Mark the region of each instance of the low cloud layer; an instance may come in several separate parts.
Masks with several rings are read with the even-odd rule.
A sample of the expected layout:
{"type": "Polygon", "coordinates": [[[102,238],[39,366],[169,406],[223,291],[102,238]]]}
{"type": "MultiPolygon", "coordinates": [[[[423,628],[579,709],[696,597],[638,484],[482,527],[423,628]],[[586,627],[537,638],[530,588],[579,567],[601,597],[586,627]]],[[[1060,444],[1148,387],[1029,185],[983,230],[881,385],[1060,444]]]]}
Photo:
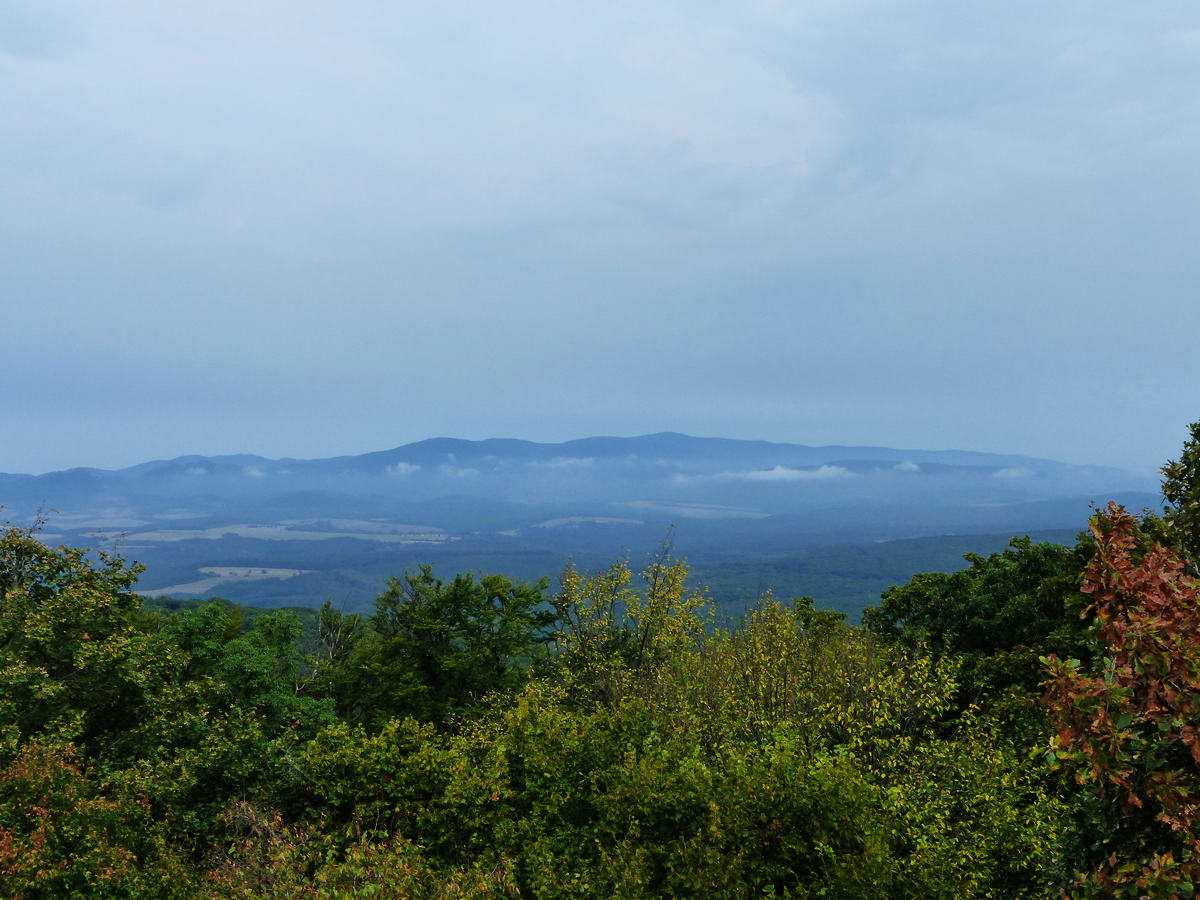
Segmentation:
{"type": "Polygon", "coordinates": [[[779,465],[770,469],[741,472],[725,473],[718,477],[730,480],[740,480],[754,482],[787,482],[820,481],[853,477],[853,473],[847,469],[836,465],[823,465],[815,469],[797,469],[779,465]]]}
{"type": "Polygon", "coordinates": [[[1030,469],[1023,467],[1005,467],[999,469],[994,473],[993,477],[1001,480],[1021,480],[1033,477],[1034,473],[1030,469]]]}
{"type": "Polygon", "coordinates": [[[421,465],[399,461],[385,468],[385,473],[390,476],[403,478],[415,474],[421,470],[421,465]]]}
{"type": "Polygon", "coordinates": [[[827,464],[811,469],[801,469],[778,465],[768,469],[761,469],[723,472],[711,474],[675,474],[671,480],[677,483],[726,482],[778,483],[807,482],[837,480],[855,477],[853,472],[841,466],[827,464]]]}

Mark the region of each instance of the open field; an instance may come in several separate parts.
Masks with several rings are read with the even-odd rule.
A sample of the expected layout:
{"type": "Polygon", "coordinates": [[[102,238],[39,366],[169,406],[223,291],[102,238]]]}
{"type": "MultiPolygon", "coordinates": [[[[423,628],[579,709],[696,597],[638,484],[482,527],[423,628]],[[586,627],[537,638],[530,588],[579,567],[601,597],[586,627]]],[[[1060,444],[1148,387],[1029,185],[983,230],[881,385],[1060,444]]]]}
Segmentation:
{"type": "Polygon", "coordinates": [[[312,570],[285,568],[240,566],[205,566],[199,568],[199,572],[207,574],[212,577],[161,588],[141,591],[145,596],[158,597],[176,594],[205,594],[227,583],[254,580],[279,579],[284,580],[306,574],[310,574],[312,570]]]}

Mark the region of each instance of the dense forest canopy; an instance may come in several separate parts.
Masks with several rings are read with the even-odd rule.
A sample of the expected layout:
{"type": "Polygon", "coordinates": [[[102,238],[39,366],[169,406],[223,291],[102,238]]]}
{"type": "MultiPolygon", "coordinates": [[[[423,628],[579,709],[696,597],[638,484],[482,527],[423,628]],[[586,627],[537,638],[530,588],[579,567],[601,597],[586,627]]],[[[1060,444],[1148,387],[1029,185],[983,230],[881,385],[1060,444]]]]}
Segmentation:
{"type": "Polygon", "coordinates": [[[108,554],[45,546],[30,529],[10,528],[0,540],[0,891],[12,897],[468,897],[906,897],[1193,896],[1200,873],[1200,506],[1200,428],[1196,424],[1180,458],[1163,469],[1164,510],[1137,518],[1115,504],[1098,512],[1073,548],[1021,539],[953,574],[926,573],[887,591],[857,626],[805,599],[762,597],[736,626],[722,625],[668,547],[639,574],[622,560],[593,572],[569,566],[554,585],[467,573],[445,581],[425,567],[391,580],[370,615],[343,613],[327,603],[306,625],[289,609],[263,613],[216,601],[171,611],[136,594],[138,567],[108,554]]]}

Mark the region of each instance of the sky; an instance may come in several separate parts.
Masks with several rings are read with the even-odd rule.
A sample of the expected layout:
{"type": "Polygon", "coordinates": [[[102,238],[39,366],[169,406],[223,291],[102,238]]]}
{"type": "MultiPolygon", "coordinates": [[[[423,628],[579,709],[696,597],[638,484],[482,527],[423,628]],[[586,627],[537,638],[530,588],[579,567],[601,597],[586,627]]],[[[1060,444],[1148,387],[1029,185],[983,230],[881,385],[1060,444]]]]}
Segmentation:
{"type": "Polygon", "coordinates": [[[434,436],[548,439],[664,431],[797,442],[986,450],[1151,470],[1179,452],[1189,422],[1200,419],[1200,277],[1200,9],[1192,2],[949,3],[858,0],[398,2],[394,0],[211,0],[199,3],[4,0],[0,27],[0,471],[33,473],[84,465],[108,468],[190,453],[310,457],[367,452],[434,436]]]}

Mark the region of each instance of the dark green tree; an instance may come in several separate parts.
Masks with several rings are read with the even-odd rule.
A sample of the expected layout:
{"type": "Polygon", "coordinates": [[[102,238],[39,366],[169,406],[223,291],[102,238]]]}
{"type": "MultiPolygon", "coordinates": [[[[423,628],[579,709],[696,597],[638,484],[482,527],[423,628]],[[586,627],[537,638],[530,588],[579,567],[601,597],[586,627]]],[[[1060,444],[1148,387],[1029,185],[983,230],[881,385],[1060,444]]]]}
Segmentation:
{"type": "Polygon", "coordinates": [[[9,528],[0,538],[0,747],[11,752],[19,742],[39,735],[96,746],[104,736],[131,725],[151,675],[129,665],[143,642],[135,623],[140,603],[132,588],[142,568],[102,552],[90,557],[86,550],[44,546],[29,529],[9,528]]]}
{"type": "Polygon", "coordinates": [[[1185,442],[1178,460],[1171,460],[1160,470],[1163,477],[1162,492],[1167,505],[1162,516],[1165,537],[1174,547],[1194,575],[1200,572],[1200,420],[1189,426],[1189,440],[1185,442]]]}
{"type": "Polygon", "coordinates": [[[356,710],[361,707],[361,686],[355,660],[368,633],[367,625],[360,614],[346,614],[334,607],[327,599],[318,612],[316,623],[315,646],[310,658],[311,672],[308,689],[313,696],[327,697],[334,700],[336,713],[343,719],[354,719],[356,710]]]}
{"type": "Polygon", "coordinates": [[[970,566],[955,573],[919,573],[908,583],[885,590],[880,605],[864,611],[863,626],[913,648],[928,644],[930,650],[964,655],[963,691],[966,701],[979,701],[1012,687],[1035,693],[1043,677],[1039,657],[1051,653],[1078,657],[1087,653],[1086,624],[1079,616],[1087,601],[1079,592],[1080,580],[1091,551],[1090,541],[1083,536],[1074,547],[1034,541],[1027,537],[1014,538],[1003,552],[988,555],[964,554],[970,566]]]}
{"type": "Polygon", "coordinates": [[[423,566],[416,572],[389,580],[386,591],[378,597],[365,634],[345,656],[352,677],[332,673],[330,683],[340,707],[354,719],[382,722],[391,717],[409,715],[423,721],[442,722],[492,691],[512,689],[524,681],[530,667],[544,658],[555,616],[545,600],[546,580],[531,584],[516,582],[500,575],[458,574],[449,583],[433,576],[431,566],[423,566]]]}

